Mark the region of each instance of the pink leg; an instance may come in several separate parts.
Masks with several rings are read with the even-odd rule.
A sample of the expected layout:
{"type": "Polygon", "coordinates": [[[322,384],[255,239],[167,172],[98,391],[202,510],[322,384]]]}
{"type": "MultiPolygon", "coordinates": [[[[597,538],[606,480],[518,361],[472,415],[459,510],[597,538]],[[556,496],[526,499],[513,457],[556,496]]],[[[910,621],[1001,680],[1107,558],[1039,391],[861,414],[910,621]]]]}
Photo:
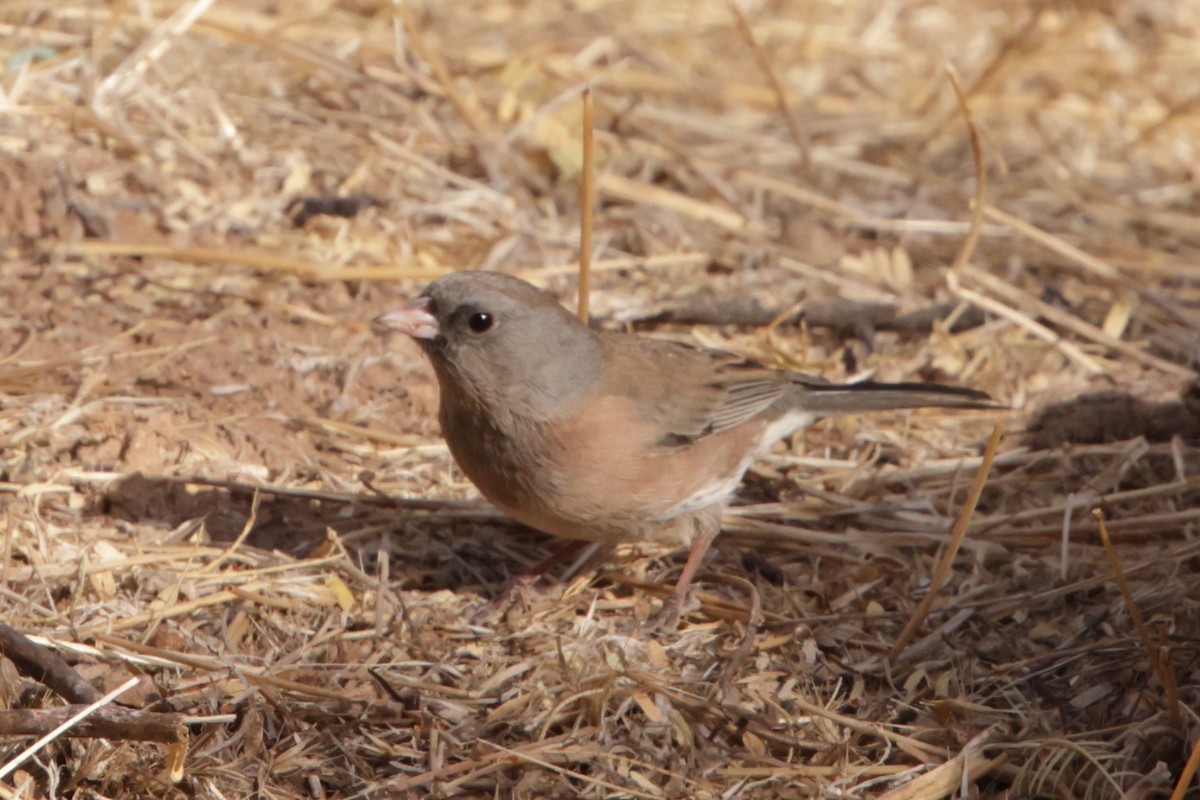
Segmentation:
{"type": "Polygon", "coordinates": [[[697,517],[694,524],[696,531],[687,560],[673,590],[672,595],[665,600],[661,609],[647,621],[647,628],[655,630],[673,630],[677,628],[682,610],[685,605],[691,584],[699,570],[707,553],[720,529],[720,508],[714,513],[697,517]]]}
{"type": "Polygon", "coordinates": [[[547,557],[531,568],[515,575],[504,590],[489,603],[493,609],[505,608],[518,601],[525,603],[527,595],[540,577],[552,568],[575,557],[595,543],[582,540],[571,540],[557,549],[547,557]]]}
{"type": "Polygon", "coordinates": [[[521,572],[513,580],[524,581],[531,583],[550,569],[573,558],[593,543],[583,540],[570,540],[540,562],[528,570],[521,572]]]}
{"type": "Polygon", "coordinates": [[[688,558],[678,579],[673,592],[673,599],[680,609],[683,607],[689,588],[717,534],[720,529],[710,529],[706,526],[699,526],[700,529],[693,540],[688,558]]]}

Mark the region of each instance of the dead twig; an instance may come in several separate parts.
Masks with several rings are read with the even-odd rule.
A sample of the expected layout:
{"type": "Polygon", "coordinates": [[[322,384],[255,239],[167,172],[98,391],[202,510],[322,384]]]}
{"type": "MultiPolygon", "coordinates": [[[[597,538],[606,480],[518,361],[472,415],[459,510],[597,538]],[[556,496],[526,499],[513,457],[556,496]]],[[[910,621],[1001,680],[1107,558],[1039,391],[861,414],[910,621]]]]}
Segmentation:
{"type": "Polygon", "coordinates": [[[20,674],[42,683],[68,702],[85,705],[95,702],[102,694],[84,679],[56,653],[48,648],[35,643],[19,631],[0,621],[0,655],[12,661],[20,674]]]}
{"type": "Polygon", "coordinates": [[[972,515],[986,484],[992,463],[1004,432],[1003,420],[995,424],[984,453],[982,464],[977,472],[976,477],[950,534],[945,553],[930,582],[929,589],[896,640],[890,652],[890,657],[893,661],[899,658],[910,638],[920,626],[938,595],[943,584],[950,574],[954,560],[965,536],[972,515]]]}

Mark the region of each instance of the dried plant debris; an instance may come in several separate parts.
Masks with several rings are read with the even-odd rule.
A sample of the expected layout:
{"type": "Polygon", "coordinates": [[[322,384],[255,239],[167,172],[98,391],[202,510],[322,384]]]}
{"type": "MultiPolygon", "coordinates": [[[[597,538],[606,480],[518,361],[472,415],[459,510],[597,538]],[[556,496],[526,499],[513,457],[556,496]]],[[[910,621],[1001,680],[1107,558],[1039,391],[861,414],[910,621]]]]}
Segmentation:
{"type": "Polygon", "coordinates": [[[0,502],[0,750],[0,786],[11,797],[780,797],[1166,797],[1176,790],[1200,729],[1200,468],[1193,388],[1200,326],[1196,165],[1199,19],[1189,3],[814,3],[808,4],[463,2],[459,3],[75,2],[0,9],[0,502]],[[1012,411],[890,413],[821,422],[754,464],[677,633],[648,636],[641,627],[669,591],[685,554],[666,545],[579,554],[532,585],[507,591],[562,544],[519,527],[483,503],[451,461],[436,428],[437,389],[416,347],[375,337],[367,322],[448,269],[508,270],[574,301],[579,242],[580,90],[595,94],[597,182],[591,302],[596,323],[688,340],[834,379],[941,380],[985,390],[1012,411]],[[955,554],[946,548],[998,418],[1009,426],[955,554]],[[81,723],[16,761],[35,736],[93,704],[81,723]],[[943,67],[958,74],[981,156],[943,67]],[[1128,596],[1099,540],[1099,507],[1128,596]]]}

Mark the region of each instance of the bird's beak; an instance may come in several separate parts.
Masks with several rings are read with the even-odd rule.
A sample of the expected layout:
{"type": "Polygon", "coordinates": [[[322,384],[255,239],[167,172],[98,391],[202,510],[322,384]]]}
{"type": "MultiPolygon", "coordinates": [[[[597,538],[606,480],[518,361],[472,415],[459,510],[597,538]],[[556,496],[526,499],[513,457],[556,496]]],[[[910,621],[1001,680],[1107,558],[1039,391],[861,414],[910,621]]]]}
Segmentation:
{"type": "Polygon", "coordinates": [[[373,326],[386,330],[399,332],[416,339],[434,339],[440,334],[437,319],[430,313],[431,299],[427,297],[418,297],[400,308],[382,314],[373,320],[373,326]]]}

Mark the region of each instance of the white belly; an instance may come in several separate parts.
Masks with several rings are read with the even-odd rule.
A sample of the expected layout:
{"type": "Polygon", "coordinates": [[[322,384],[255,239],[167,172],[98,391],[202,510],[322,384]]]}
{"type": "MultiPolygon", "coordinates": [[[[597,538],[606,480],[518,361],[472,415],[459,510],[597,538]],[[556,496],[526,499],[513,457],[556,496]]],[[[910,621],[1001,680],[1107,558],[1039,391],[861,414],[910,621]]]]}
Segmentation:
{"type": "Polygon", "coordinates": [[[707,484],[686,499],[652,519],[656,522],[664,522],[679,516],[691,513],[717,505],[724,505],[740,483],[745,471],[762,452],[778,441],[808,426],[817,418],[814,414],[798,410],[785,415],[766,427],[756,447],[744,458],[740,461],[735,470],[707,484]]]}

